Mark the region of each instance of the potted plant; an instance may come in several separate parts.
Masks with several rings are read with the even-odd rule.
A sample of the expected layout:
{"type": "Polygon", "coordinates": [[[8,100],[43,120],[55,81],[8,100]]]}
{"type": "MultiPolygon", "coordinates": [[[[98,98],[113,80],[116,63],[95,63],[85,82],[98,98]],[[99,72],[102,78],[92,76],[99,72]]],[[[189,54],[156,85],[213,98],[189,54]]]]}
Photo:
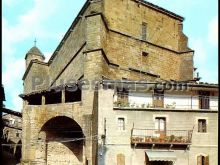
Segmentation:
{"type": "Polygon", "coordinates": [[[165,142],[169,142],[169,136],[165,136],[164,140],[165,142]]]}
{"type": "Polygon", "coordinates": [[[173,142],[175,138],[174,134],[173,136],[172,134],[170,137],[170,142],[173,142]]]}
{"type": "Polygon", "coordinates": [[[150,142],[151,138],[147,137],[145,137],[145,142],[150,142]]]}
{"type": "Polygon", "coordinates": [[[156,138],[154,137],[151,138],[152,142],[156,142],[156,138]]]}

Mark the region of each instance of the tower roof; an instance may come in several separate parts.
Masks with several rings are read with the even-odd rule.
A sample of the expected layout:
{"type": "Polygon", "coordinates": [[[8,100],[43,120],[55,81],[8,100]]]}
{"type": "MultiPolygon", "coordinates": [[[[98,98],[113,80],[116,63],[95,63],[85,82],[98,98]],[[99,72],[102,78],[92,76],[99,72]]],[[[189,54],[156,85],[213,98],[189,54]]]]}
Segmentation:
{"type": "Polygon", "coordinates": [[[32,54],[40,56],[44,58],[46,58],[44,56],[39,49],[35,46],[33,46],[27,53],[25,59],[26,59],[28,54],[32,54]]]}

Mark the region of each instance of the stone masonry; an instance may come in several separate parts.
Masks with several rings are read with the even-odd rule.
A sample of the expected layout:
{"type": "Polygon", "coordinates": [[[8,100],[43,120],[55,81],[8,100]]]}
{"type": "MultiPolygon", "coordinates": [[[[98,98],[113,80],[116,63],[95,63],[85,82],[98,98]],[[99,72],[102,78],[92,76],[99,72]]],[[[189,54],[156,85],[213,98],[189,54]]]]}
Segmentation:
{"type": "MultiPolygon", "coordinates": [[[[40,50],[36,47],[31,48],[26,55],[26,70],[23,77],[24,85],[24,92],[21,96],[24,101],[23,112],[22,156],[21,163],[24,165],[40,164],[44,165],[49,164],[53,165],[58,164],[91,165],[102,164],[98,157],[100,149],[97,139],[97,135],[101,135],[100,130],[100,115],[103,108],[103,116],[106,113],[108,101],[100,108],[100,95],[108,95],[108,93],[97,92],[91,87],[91,82],[100,81],[104,79],[113,80],[119,80],[123,79],[132,80],[159,81],[179,81],[194,82],[193,71],[194,73],[193,58],[194,51],[188,47],[188,39],[183,32],[183,22],[184,18],[150,3],[140,0],[87,0],[76,18],[66,33],[64,37],[50,58],[48,63],[44,62],[44,57],[40,50]],[[71,98],[68,94],[68,84],[73,84],[82,80],[88,80],[90,84],[84,84],[82,89],[76,94],[72,93],[71,98]],[[57,87],[66,87],[56,91],[57,87]],[[67,101],[76,98],[76,101],[67,101]],[[142,35],[146,35],[144,39],[142,35]],[[143,31],[143,24],[145,28],[143,31]]],[[[113,97],[111,91],[109,97],[113,97]]],[[[121,149],[128,150],[122,147],[121,149]]]]}

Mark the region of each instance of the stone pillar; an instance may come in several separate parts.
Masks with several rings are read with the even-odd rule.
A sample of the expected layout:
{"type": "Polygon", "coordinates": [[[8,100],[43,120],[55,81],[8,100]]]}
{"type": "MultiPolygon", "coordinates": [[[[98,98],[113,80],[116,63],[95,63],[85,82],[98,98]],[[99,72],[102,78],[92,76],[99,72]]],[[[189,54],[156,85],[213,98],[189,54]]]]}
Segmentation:
{"type": "Polygon", "coordinates": [[[65,103],[65,90],[62,90],[62,97],[61,102],[64,103],[65,103]]]}
{"type": "Polygon", "coordinates": [[[35,160],[37,161],[37,164],[41,165],[45,165],[47,164],[46,157],[47,159],[46,149],[47,151],[46,146],[46,133],[43,131],[42,130],[39,134],[38,139],[36,143],[36,156],[35,160]]]}
{"type": "Polygon", "coordinates": [[[44,105],[46,104],[46,100],[44,95],[42,95],[41,104],[44,105]]]}

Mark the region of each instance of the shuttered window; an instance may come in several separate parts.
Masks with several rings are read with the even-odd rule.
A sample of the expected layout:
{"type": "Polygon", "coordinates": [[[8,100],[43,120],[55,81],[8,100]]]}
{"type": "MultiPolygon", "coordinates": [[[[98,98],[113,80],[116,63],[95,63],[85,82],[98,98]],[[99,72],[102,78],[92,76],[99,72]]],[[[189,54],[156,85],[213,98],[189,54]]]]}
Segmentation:
{"type": "Polygon", "coordinates": [[[209,156],[205,156],[199,155],[197,158],[197,165],[209,165],[209,156]]]}
{"type": "Polygon", "coordinates": [[[125,156],[122,154],[118,154],[117,157],[117,165],[125,165],[125,156]]]}
{"type": "Polygon", "coordinates": [[[198,132],[204,133],[207,132],[207,127],[206,120],[204,119],[199,119],[198,122],[198,132]]]}

